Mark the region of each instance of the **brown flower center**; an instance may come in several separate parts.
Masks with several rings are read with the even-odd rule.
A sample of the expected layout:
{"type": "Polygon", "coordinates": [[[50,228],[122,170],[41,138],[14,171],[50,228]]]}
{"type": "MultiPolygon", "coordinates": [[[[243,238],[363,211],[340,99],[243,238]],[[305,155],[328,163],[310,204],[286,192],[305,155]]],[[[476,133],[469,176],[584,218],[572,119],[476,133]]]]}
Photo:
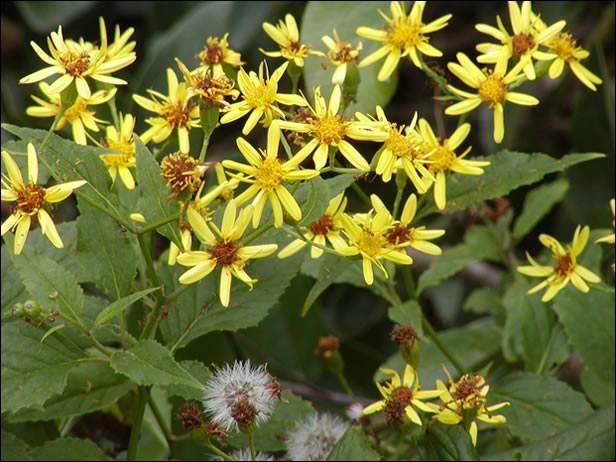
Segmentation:
{"type": "Polygon", "coordinates": [[[464,400],[469,397],[479,394],[479,390],[477,386],[478,381],[478,377],[470,378],[466,378],[469,376],[465,376],[456,384],[454,394],[454,399],[459,400],[464,400]]]}
{"type": "Polygon", "coordinates": [[[191,193],[197,190],[201,183],[201,173],[198,168],[199,163],[196,159],[185,153],[178,152],[167,155],[161,162],[162,176],[167,180],[167,184],[171,187],[174,192],[178,193],[188,187],[191,193]]]}
{"type": "Polygon", "coordinates": [[[250,425],[255,422],[255,420],[259,412],[253,405],[246,400],[242,399],[234,404],[231,409],[231,417],[237,422],[239,426],[246,426],[250,425]]]}
{"type": "Polygon", "coordinates": [[[512,39],[512,51],[514,60],[517,60],[522,55],[534,47],[535,43],[534,39],[531,35],[527,34],[520,33],[513,36],[512,39]]]}
{"type": "Polygon", "coordinates": [[[180,101],[174,104],[170,103],[165,104],[162,109],[161,115],[165,118],[168,124],[175,128],[182,127],[186,126],[189,120],[190,107],[187,105],[183,105],[180,101]]]}
{"type": "Polygon", "coordinates": [[[225,239],[222,239],[209,249],[211,255],[218,265],[227,266],[231,266],[236,260],[236,254],[239,249],[238,242],[225,239]]]}
{"type": "Polygon", "coordinates": [[[78,55],[75,55],[73,52],[67,51],[60,56],[60,60],[67,74],[78,77],[88,70],[90,66],[90,61],[88,53],[85,51],[78,55]]]}
{"type": "Polygon", "coordinates": [[[395,227],[389,230],[386,235],[386,239],[390,244],[394,245],[408,241],[410,237],[411,230],[400,224],[397,224],[395,227]]]}
{"type": "Polygon", "coordinates": [[[46,192],[44,188],[34,184],[28,184],[16,191],[18,196],[17,199],[17,208],[22,212],[29,215],[36,213],[43,205],[46,192]]]}
{"type": "Polygon", "coordinates": [[[211,65],[218,64],[223,61],[224,56],[224,52],[219,42],[219,39],[211,37],[207,39],[207,44],[202,51],[198,54],[198,58],[206,65],[211,65]]]}
{"type": "Polygon", "coordinates": [[[391,336],[393,341],[399,345],[406,344],[415,340],[417,334],[415,330],[412,326],[408,325],[400,325],[396,324],[392,330],[391,336]]]}
{"type": "Polygon", "coordinates": [[[389,424],[394,425],[402,425],[404,421],[405,410],[407,403],[397,400],[393,399],[387,401],[383,410],[386,419],[389,424]]]}
{"type": "Polygon", "coordinates": [[[568,254],[559,259],[556,264],[554,270],[555,274],[559,276],[564,277],[571,273],[574,267],[572,257],[568,254]]]}
{"type": "Polygon", "coordinates": [[[329,215],[325,214],[310,225],[311,231],[316,235],[322,235],[326,236],[327,234],[335,229],[332,219],[329,215]]]}

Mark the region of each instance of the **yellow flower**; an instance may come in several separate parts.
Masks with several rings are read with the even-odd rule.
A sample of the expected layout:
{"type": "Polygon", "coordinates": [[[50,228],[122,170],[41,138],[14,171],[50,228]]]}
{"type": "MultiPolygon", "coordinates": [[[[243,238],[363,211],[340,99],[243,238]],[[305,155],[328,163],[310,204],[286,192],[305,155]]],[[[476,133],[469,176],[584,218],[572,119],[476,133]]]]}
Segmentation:
{"type": "Polygon", "coordinates": [[[481,167],[489,165],[490,161],[484,161],[468,160],[463,158],[470,152],[471,148],[470,146],[458,157],[454,151],[459,147],[469,134],[471,127],[469,123],[465,123],[459,126],[450,137],[441,142],[440,138],[435,137],[431,127],[425,119],[420,119],[419,124],[419,129],[423,142],[421,148],[423,152],[430,153],[428,160],[431,162],[427,165],[434,177],[434,200],[437,206],[440,210],[444,209],[446,202],[446,172],[450,170],[458,173],[470,175],[480,175],[484,172],[481,167]]]}
{"type": "Polygon", "coordinates": [[[513,35],[509,35],[498,15],[497,18],[498,28],[484,24],[476,24],[476,29],[495,38],[500,41],[501,45],[490,43],[482,43],[477,45],[476,49],[483,54],[476,59],[480,63],[495,63],[502,59],[506,60],[513,58],[514,63],[520,63],[524,73],[529,80],[534,80],[536,76],[533,62],[531,58],[542,60],[546,58],[544,53],[538,49],[540,45],[545,46],[547,42],[565,27],[567,21],[561,20],[548,27],[538,30],[537,25],[538,17],[531,11],[531,1],[523,1],[521,9],[516,1],[509,1],[508,6],[513,35]]]}
{"type": "MultiPolygon", "coordinates": [[[[403,125],[399,127],[394,123],[388,121],[382,108],[377,105],[376,110],[378,121],[383,123],[388,134],[379,157],[375,172],[382,176],[382,180],[386,183],[390,181],[393,174],[398,168],[403,168],[408,177],[420,194],[425,193],[435,178],[425,164],[429,163],[430,152],[422,152],[420,148],[422,141],[421,135],[415,128],[417,117],[417,112],[408,126],[403,125]]],[[[355,113],[357,120],[365,121],[369,119],[360,113],[355,113]]]]}
{"type": "Polygon", "coordinates": [[[381,42],[384,44],[374,52],[360,61],[359,68],[373,63],[387,55],[377,77],[379,81],[384,81],[393,73],[401,58],[409,56],[414,65],[421,69],[421,61],[418,53],[433,57],[442,57],[442,52],[430,44],[428,34],[439,30],[447,26],[447,21],[451,18],[451,14],[445,15],[427,24],[422,23],[423,11],[425,7],[426,1],[415,1],[410,12],[407,16],[401,2],[391,1],[390,6],[392,17],[391,19],[379,10],[380,15],[388,22],[384,30],[379,30],[368,27],[360,27],[355,30],[358,36],[381,42]]]}
{"type": "Polygon", "coordinates": [[[445,230],[427,230],[425,226],[413,227],[408,227],[415,216],[417,205],[417,199],[415,194],[411,194],[405,203],[402,212],[399,222],[395,221],[381,200],[377,195],[373,194],[370,197],[375,212],[384,209],[387,213],[388,224],[389,228],[385,236],[389,245],[398,251],[406,254],[404,247],[409,246],[421,252],[432,255],[440,255],[442,251],[439,246],[427,241],[440,237],[445,234],[445,230]]]}
{"type": "Polygon", "coordinates": [[[505,100],[516,104],[525,105],[535,105],[539,103],[538,99],[532,96],[521,93],[510,91],[507,86],[522,77],[520,70],[523,64],[522,60],[506,74],[507,61],[502,54],[493,71],[485,69],[481,70],[463,53],[457,53],[458,63],[448,63],[448,69],[467,85],[478,90],[476,94],[460,90],[450,85],[447,87],[455,94],[465,99],[448,107],[444,112],[449,115],[459,115],[474,110],[483,102],[493,109],[493,136],[495,143],[500,143],[504,136],[504,121],[503,108],[505,100]]]}
{"type": "Polygon", "coordinates": [[[41,59],[50,66],[42,69],[22,78],[19,83],[25,84],[38,82],[56,74],[62,74],[49,87],[46,91],[51,95],[60,93],[74,82],[78,93],[83,99],[88,99],[92,96],[86,77],[105,83],[116,85],[126,85],[127,81],[108,75],[135,62],[136,56],[134,52],[128,52],[126,48],[112,49],[113,55],[108,54],[106,30],[102,16],[99,21],[101,38],[100,48],[96,47],[91,43],[81,39],[79,43],[69,39],[65,40],[62,31],[62,26],[58,26],[58,32],[51,32],[50,36],[47,41],[51,56],[41,49],[34,41],[29,42],[34,50],[41,59]]]}
{"type": "MultiPolygon", "coordinates": [[[[55,130],[61,130],[68,121],[71,125],[74,142],[83,146],[87,144],[87,135],[86,128],[93,131],[98,132],[99,128],[97,124],[104,124],[109,123],[95,117],[95,112],[88,110],[88,106],[97,105],[107,102],[116,95],[117,89],[114,88],[108,91],[100,90],[94,93],[87,99],[78,96],[72,106],[66,109],[56,125],[55,130]]],[[[42,93],[48,98],[49,102],[43,100],[32,94],[31,98],[41,106],[31,106],[26,109],[26,114],[35,117],[55,117],[61,109],[61,97],[59,93],[53,94],[49,94],[49,85],[45,82],[40,82],[39,87],[42,93]]]]}
{"type": "MultiPolygon", "coordinates": [[[[340,218],[346,207],[347,200],[342,192],[330,200],[324,214],[317,220],[310,225],[308,230],[304,234],[305,239],[312,241],[322,246],[326,246],[326,239],[331,243],[334,249],[345,247],[348,245],[340,235],[339,230],[341,226],[340,218]]],[[[308,243],[304,239],[296,239],[278,252],[278,258],[285,258],[294,254],[304,247],[308,243]]],[[[311,245],[310,254],[312,258],[318,258],[323,254],[323,249],[311,245]]]]}
{"type": "Polygon", "coordinates": [[[75,189],[84,185],[86,181],[80,180],[59,184],[46,188],[37,185],[38,175],[38,165],[37,154],[33,144],[29,143],[27,147],[28,171],[28,185],[25,184],[18,166],[8,152],[2,150],[1,155],[4,162],[7,174],[2,177],[1,201],[18,202],[10,215],[1,225],[1,236],[10,230],[15,232],[14,246],[13,250],[15,255],[20,254],[26,241],[30,227],[32,216],[36,214],[42,232],[51,242],[55,247],[60,248],[64,246],[51,217],[43,207],[47,203],[57,203],[68,197],[75,189]]]}
{"type": "Polygon", "coordinates": [[[173,70],[168,67],[167,71],[168,89],[168,95],[164,95],[151,89],[147,90],[153,100],[151,100],[139,95],[133,94],[134,101],[147,110],[157,113],[161,117],[152,117],[145,120],[152,126],[139,137],[144,144],[152,141],[159,144],[170,136],[174,129],[177,129],[179,149],[181,152],[188,153],[190,149],[189,130],[195,127],[200,127],[198,106],[189,104],[186,86],[184,82],[178,84],[177,76],[173,70]]]}
{"type": "Polygon", "coordinates": [[[432,403],[427,404],[431,411],[438,413],[434,416],[440,423],[455,425],[465,420],[463,414],[471,410],[475,410],[468,430],[474,447],[477,441],[478,427],[475,419],[491,424],[506,423],[506,418],[502,415],[492,415],[491,412],[511,404],[507,402],[503,402],[490,406],[486,406],[487,402],[486,396],[490,387],[485,384],[485,380],[482,376],[465,374],[455,383],[445,368],[450,384],[449,390],[441,380],[436,379],[436,386],[441,395],[440,399],[444,402],[440,407],[432,403]]]}
{"type": "Polygon", "coordinates": [[[383,273],[387,279],[387,272],[380,260],[384,258],[399,264],[412,264],[413,260],[410,256],[396,251],[390,247],[387,238],[387,233],[391,228],[388,222],[389,214],[385,209],[380,209],[372,218],[371,210],[359,226],[350,216],[345,213],[341,216],[343,231],[350,241],[350,246],[336,249],[337,252],[344,256],[361,255],[363,273],[366,284],[371,285],[374,281],[372,264],[376,265],[383,273]]]}
{"type": "Polygon", "coordinates": [[[326,35],[320,38],[328,49],[327,56],[331,59],[321,64],[325,70],[329,64],[333,64],[336,68],[332,76],[332,83],[335,85],[342,85],[345,79],[349,62],[358,60],[359,52],[362,48],[362,44],[360,41],[354,49],[351,43],[339,39],[336,29],[333,27],[333,33],[334,39],[326,35]]]}
{"type": "Polygon", "coordinates": [[[299,43],[299,32],[296,21],[291,14],[286,14],[284,23],[281,19],[276,27],[268,22],[263,22],[262,26],[267,35],[279,45],[281,51],[271,52],[267,52],[260,48],[258,49],[267,56],[272,57],[282,57],[289,61],[293,61],[297,67],[303,67],[304,63],[304,59],[308,54],[324,56],[321,52],[311,50],[310,46],[304,45],[299,43]]]}
{"type": "Polygon", "coordinates": [[[197,71],[206,72],[209,68],[213,74],[223,71],[223,63],[228,64],[234,68],[237,68],[246,63],[241,61],[241,54],[229,48],[229,44],[227,38],[230,33],[226,33],[221,39],[209,36],[206,41],[206,45],[202,51],[196,57],[200,59],[202,64],[197,69],[197,71]]]}
{"type": "Polygon", "coordinates": [[[271,124],[268,130],[267,149],[258,151],[242,138],[237,138],[236,142],[240,151],[250,165],[243,164],[230,160],[225,160],[221,163],[226,168],[238,171],[248,176],[236,177],[243,182],[252,183],[247,189],[235,198],[238,207],[253,197],[254,213],[252,222],[254,229],[259,225],[262,213],[266,200],[270,202],[274,217],[274,226],[278,228],[282,227],[283,219],[283,208],[294,220],[299,221],[302,216],[301,209],[289,191],[282,185],[286,181],[297,181],[309,179],[319,175],[319,171],[310,169],[297,170],[297,166],[307,157],[297,154],[284,163],[278,157],[278,152],[281,132],[277,122],[271,124]]]}
{"type": "Polygon", "coordinates": [[[193,228],[197,234],[203,241],[208,249],[204,251],[188,251],[181,254],[177,257],[177,262],[183,265],[192,267],[179,277],[179,282],[183,284],[191,284],[207,276],[217,267],[221,268],[219,293],[221,304],[225,307],[229,306],[232,276],[234,276],[252,288],[256,280],[251,278],[244,269],[247,260],[264,257],[273,253],[277,248],[277,244],[271,244],[251,246],[242,246],[239,241],[247,227],[253,213],[252,206],[248,206],[240,211],[239,215],[236,220],[236,201],[230,200],[225,209],[220,230],[212,224],[214,231],[220,236],[218,240],[207,225],[193,228]]]}
{"type": "Polygon", "coordinates": [[[413,407],[413,406],[425,412],[436,412],[424,403],[423,400],[432,399],[440,396],[442,392],[439,390],[427,390],[421,391],[419,383],[418,374],[411,365],[407,364],[405,367],[402,383],[396,370],[380,368],[381,372],[392,375],[384,385],[376,384],[383,399],[372,404],[363,409],[363,414],[368,415],[383,410],[388,423],[402,425],[404,414],[415,424],[421,426],[422,424],[420,417],[413,407]]]}
{"type": "Polygon", "coordinates": [[[238,90],[233,88],[233,83],[222,71],[209,68],[205,71],[197,71],[190,72],[183,62],[179,59],[175,58],[177,64],[188,86],[188,94],[187,100],[194,96],[207,100],[214,104],[220,108],[229,106],[229,103],[224,100],[225,96],[230,96],[235,100],[240,94],[238,90]]]}
{"type": "Polygon", "coordinates": [[[343,116],[338,114],[341,101],[341,90],[339,85],[334,85],[327,107],[320,91],[320,87],[314,88],[314,108],[304,99],[305,103],[310,109],[312,115],[307,117],[305,122],[279,121],[280,128],[300,133],[306,133],[314,138],[296,154],[304,158],[313,153],[313,158],[316,170],[320,170],[327,164],[329,147],[338,148],[344,157],[355,167],[364,171],[369,171],[370,167],[368,163],[363,157],[345,138],[349,138],[357,140],[384,141],[388,135],[384,130],[380,129],[384,124],[377,122],[369,122],[347,121],[343,116]]]}
{"type": "MultiPolygon", "coordinates": [[[[615,233],[606,236],[602,238],[595,240],[594,244],[595,243],[609,243],[614,244],[615,242],[615,233]]],[[[615,200],[613,197],[610,201],[610,205],[613,217],[614,219],[615,211],[615,200]]],[[[613,218],[613,227],[615,226],[615,222],[613,218]]]]}
{"type": "Polygon", "coordinates": [[[532,265],[520,266],[516,269],[523,274],[535,277],[548,277],[544,281],[529,290],[526,294],[532,294],[547,286],[548,287],[541,299],[542,303],[550,300],[571,281],[578,290],[585,293],[589,291],[589,287],[584,280],[594,283],[600,282],[600,278],[592,272],[577,263],[576,258],[583,250],[587,242],[590,230],[588,226],[582,228],[579,224],[574,233],[571,245],[565,249],[554,237],[542,233],[539,237],[540,242],[552,251],[552,256],[556,262],[554,266],[546,266],[538,264],[526,251],[527,258],[532,265]]]}
{"type": "MultiPolygon", "coordinates": [[[[185,252],[190,251],[192,246],[192,233],[191,228],[189,224],[185,222],[180,220],[179,222],[180,236],[183,247],[185,252]]],[[[173,242],[170,243],[168,258],[168,266],[174,266],[177,260],[177,258],[180,252],[180,248],[173,242]]]]}
{"type": "Polygon", "coordinates": [[[109,173],[114,183],[118,172],[124,185],[129,189],[134,189],[135,185],[134,179],[129,168],[136,166],[136,160],[134,156],[136,150],[133,135],[135,120],[131,113],[124,116],[120,113],[120,131],[118,132],[114,126],[108,126],[106,132],[105,143],[107,147],[122,152],[120,153],[106,153],[99,156],[106,166],[109,167],[109,173]]]}
{"type": "Polygon", "coordinates": [[[245,135],[249,134],[260,120],[264,127],[268,127],[274,118],[285,118],[284,112],[275,105],[276,102],[287,105],[304,105],[304,100],[299,95],[278,93],[278,84],[288,65],[287,61],[273,72],[270,78],[265,61],[260,64],[258,76],[253,70],[247,75],[243,68],[238,71],[237,78],[243,101],[231,104],[220,120],[221,124],[229,123],[242,117],[251,112],[241,132],[245,135]]]}

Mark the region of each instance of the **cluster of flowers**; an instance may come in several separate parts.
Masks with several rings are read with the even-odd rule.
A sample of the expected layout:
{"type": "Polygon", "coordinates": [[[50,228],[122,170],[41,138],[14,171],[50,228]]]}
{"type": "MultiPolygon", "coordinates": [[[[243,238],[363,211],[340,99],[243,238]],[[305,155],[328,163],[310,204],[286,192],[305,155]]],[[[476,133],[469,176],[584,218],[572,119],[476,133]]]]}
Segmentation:
{"type": "MultiPolygon", "coordinates": [[[[383,108],[375,107],[376,117],[356,112],[352,120],[342,116],[347,103],[342,93],[349,66],[366,66],[386,56],[377,78],[385,81],[405,55],[419,68],[425,68],[420,55],[441,56],[441,52],[430,44],[428,34],[446,27],[450,14],[424,25],[422,17],[426,2],[416,1],[408,16],[399,2],[390,2],[391,18],[381,12],[387,23],[383,31],[359,26],[357,35],[384,43],[378,50],[359,61],[360,46],[341,41],[337,33],[321,38],[327,49],[328,64],[335,66],[332,80],[335,84],[327,103],[317,86],[312,106],[303,94],[278,93],[278,83],[286,71],[296,87],[298,70],[308,55],[326,56],[300,43],[296,21],[290,14],[276,26],[264,22],[264,30],[281,48],[265,55],[288,59],[270,75],[265,60],[256,71],[245,72],[240,54],[229,48],[228,33],[221,38],[209,37],[199,55],[200,65],[192,71],[175,59],[185,81],[180,83],[174,70],[167,69],[168,94],[149,89],[150,99],[133,94],[134,102],[157,115],[145,120],[151,127],[138,137],[145,143],[161,143],[177,132],[179,151],[164,157],[160,169],[175,197],[187,190],[190,199],[179,202],[186,221],[179,221],[183,250],[172,243],[168,262],[192,267],[178,278],[182,284],[194,283],[220,267],[220,298],[223,306],[229,306],[232,276],[252,287],[256,281],[244,271],[246,260],[269,256],[277,250],[277,244],[246,246],[240,242],[249,224],[258,228],[266,202],[272,207],[274,227],[282,228],[285,214],[297,223],[303,214],[288,185],[307,180],[326,172],[345,172],[336,159],[338,150],[355,172],[370,172],[371,166],[349,140],[383,143],[371,163],[384,183],[398,173],[410,180],[419,195],[432,188],[437,208],[446,208],[446,175],[451,172],[479,176],[490,162],[464,159],[471,149],[455,154],[470,132],[471,125],[463,122],[446,140],[437,137],[427,121],[414,116],[406,127],[388,121],[383,108]],[[268,129],[266,149],[257,149],[241,136],[235,141],[247,164],[227,159],[215,165],[219,184],[203,194],[207,138],[199,158],[190,155],[189,130],[200,127],[209,114],[216,118],[208,133],[216,127],[221,110],[220,124],[227,124],[247,116],[242,132],[246,136],[260,123],[268,129]],[[211,221],[210,203],[221,198],[228,201],[220,227],[211,221]],[[286,130],[301,147],[294,154],[282,133],[286,130]],[[191,250],[193,231],[200,238],[205,250],[191,250]],[[245,182],[249,186],[235,198],[233,190],[245,182]],[[281,138],[289,159],[279,157],[281,138]],[[300,166],[311,155],[314,169],[300,166]],[[241,101],[229,103],[227,97],[241,101]]],[[[39,84],[50,103],[33,96],[40,106],[27,109],[32,116],[60,116],[55,128],[71,122],[75,142],[85,144],[88,140],[114,151],[100,156],[114,181],[118,173],[125,187],[134,189],[135,143],[133,136],[135,117],[121,114],[99,143],[85,129],[97,132],[100,121],[88,107],[110,100],[117,89],[92,92],[88,78],[116,86],[127,82],[109,75],[136,60],[131,28],[123,33],[116,27],[114,43],[108,44],[105,25],[100,19],[100,47],[88,41],[64,39],[61,26],[48,40],[51,57],[32,41],[36,53],[50,66],[23,78],[20,83],[34,83],[60,73],[52,84],[39,84]],[[62,111],[61,93],[74,82],[78,95],[73,105],[62,111]]],[[[553,78],[560,74],[565,62],[590,89],[601,81],[579,63],[588,55],[563,29],[564,20],[547,27],[531,9],[530,2],[508,2],[513,33],[509,34],[498,17],[498,28],[479,24],[477,29],[499,39],[500,44],[478,44],[479,62],[494,63],[494,70],[480,70],[464,54],[458,54],[458,63],[448,63],[449,70],[478,92],[473,94],[446,86],[462,100],[446,108],[446,114],[463,114],[485,103],[494,110],[494,140],[499,143],[504,135],[503,102],[538,104],[536,98],[510,91],[509,85],[536,77],[533,60],[552,60],[549,75],[553,78]],[[516,64],[506,73],[509,61],[516,64]]],[[[347,214],[344,195],[331,198],[324,215],[305,229],[290,229],[289,234],[297,238],[277,254],[283,259],[310,242],[312,256],[317,259],[325,249],[348,257],[362,256],[365,283],[373,284],[373,264],[388,277],[382,259],[408,265],[413,262],[405,247],[436,255],[442,250],[429,241],[443,235],[444,231],[411,226],[418,202],[415,194],[409,195],[398,220],[375,195],[370,198],[373,209],[366,213],[347,214]]],[[[9,176],[3,179],[2,200],[18,202],[12,214],[2,225],[2,234],[15,229],[15,254],[24,246],[32,215],[37,214],[42,230],[58,248],[62,244],[48,213],[42,208],[45,202],[59,202],[84,182],[72,182],[46,189],[36,186],[36,157],[33,146],[28,148],[30,185],[24,185],[21,174],[7,152],[2,154],[9,176]]],[[[588,233],[587,227],[577,234],[571,251],[546,238],[542,238],[558,259],[555,268],[539,266],[531,258],[532,270],[522,266],[519,270],[533,276],[551,276],[535,290],[549,284],[546,301],[570,280],[581,290],[589,290],[583,279],[597,283],[599,278],[575,263],[575,257],[583,249],[588,233]]],[[[143,222],[144,217],[138,213],[132,217],[143,222]]]]}

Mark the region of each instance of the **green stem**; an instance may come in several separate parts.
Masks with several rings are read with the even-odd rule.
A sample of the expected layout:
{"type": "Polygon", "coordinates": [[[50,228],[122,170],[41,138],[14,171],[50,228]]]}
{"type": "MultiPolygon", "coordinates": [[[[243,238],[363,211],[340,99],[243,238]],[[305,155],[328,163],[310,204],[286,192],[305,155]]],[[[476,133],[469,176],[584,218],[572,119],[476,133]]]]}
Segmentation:
{"type": "Polygon", "coordinates": [[[352,188],[364,203],[370,207],[372,207],[372,204],[369,197],[361,188],[355,181],[354,183],[350,184],[352,188]]]}
{"type": "Polygon", "coordinates": [[[254,432],[250,432],[248,435],[249,445],[251,457],[251,460],[254,461],[256,460],[256,456],[254,444],[254,432]]]}
{"type": "Polygon", "coordinates": [[[243,239],[242,240],[242,245],[246,245],[273,227],[273,220],[270,220],[269,222],[260,227],[256,229],[243,239]]]}
{"type": "Polygon", "coordinates": [[[150,231],[154,230],[159,227],[166,224],[174,221],[178,219],[182,216],[182,212],[178,212],[178,213],[171,215],[141,228],[136,229],[136,234],[143,234],[150,231]]]}
{"type": "Polygon", "coordinates": [[[134,405],[133,421],[130,435],[126,458],[127,461],[131,461],[136,460],[137,445],[139,440],[141,428],[143,420],[146,402],[147,402],[147,392],[144,386],[140,386],[137,390],[137,399],[134,405]]]}
{"type": "Polygon", "coordinates": [[[175,438],[169,429],[162,413],[159,407],[152,397],[149,393],[147,397],[147,402],[155,417],[167,441],[168,447],[169,445],[170,457],[172,459],[178,459],[175,448],[175,438]]]}
{"type": "Polygon", "coordinates": [[[347,381],[345,377],[342,373],[338,373],[340,374],[336,374],[338,379],[343,387],[346,393],[350,396],[353,401],[356,401],[356,397],[347,381]]]}
{"type": "Polygon", "coordinates": [[[402,273],[405,286],[409,299],[417,301],[418,299],[415,286],[414,279],[409,266],[405,264],[402,268],[402,273]]]}
{"type": "Polygon", "coordinates": [[[64,112],[65,111],[61,108],[55,117],[50,128],[47,133],[40,146],[39,145],[39,150],[42,152],[45,148],[58,122],[62,116],[64,112]]]}
{"type": "Polygon", "coordinates": [[[178,298],[192,286],[191,284],[186,284],[188,285],[183,285],[171,294],[166,298],[166,303],[169,304],[173,302],[178,298]]]}
{"type": "MultiPolygon", "coordinates": [[[[158,320],[162,307],[163,293],[162,289],[156,291],[156,301],[154,306],[149,315],[147,323],[139,338],[140,341],[146,339],[155,337],[156,328],[158,324],[158,320]]],[[[143,233],[137,235],[140,248],[146,264],[148,275],[154,287],[163,287],[154,266],[151,253],[147,247],[143,233]]]]}
{"type": "Polygon", "coordinates": [[[454,366],[458,371],[460,375],[464,374],[466,372],[465,368],[464,368],[441,340],[438,334],[433,328],[422,312],[422,326],[437,347],[447,358],[454,366]]]}
{"type": "Polygon", "coordinates": [[[201,149],[199,156],[199,162],[204,162],[205,158],[205,157],[209,143],[210,136],[204,133],[204,137],[201,149]]]}
{"type": "Polygon", "coordinates": [[[111,115],[113,124],[118,132],[120,132],[121,128],[115,101],[115,97],[114,97],[109,100],[108,100],[107,104],[110,110],[111,115]]]}
{"type": "Polygon", "coordinates": [[[207,447],[225,460],[230,461],[234,461],[237,460],[227,454],[223,451],[212,444],[210,443],[207,447]]]}

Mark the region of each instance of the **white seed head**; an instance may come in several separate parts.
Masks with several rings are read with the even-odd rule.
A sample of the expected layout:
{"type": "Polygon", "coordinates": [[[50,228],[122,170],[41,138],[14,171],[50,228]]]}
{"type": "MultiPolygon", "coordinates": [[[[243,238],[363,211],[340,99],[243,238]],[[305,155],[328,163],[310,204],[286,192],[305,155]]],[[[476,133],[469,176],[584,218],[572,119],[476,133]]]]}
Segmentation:
{"type": "Polygon", "coordinates": [[[252,366],[249,361],[235,361],[232,366],[227,364],[224,368],[218,370],[206,385],[203,404],[205,409],[210,415],[212,421],[226,431],[237,430],[239,426],[232,416],[232,410],[235,405],[241,403],[248,404],[256,409],[257,413],[255,423],[258,425],[268,420],[275,403],[271,388],[272,378],[266,371],[264,366],[252,366]]]}
{"type": "MultiPolygon", "coordinates": [[[[249,449],[244,448],[234,450],[229,453],[230,456],[237,461],[252,461],[251,455],[249,449]]],[[[273,456],[260,452],[255,452],[255,461],[274,461],[273,456]]],[[[214,460],[223,461],[225,459],[221,456],[216,456],[214,460]]]]}
{"type": "Polygon", "coordinates": [[[363,411],[364,407],[361,403],[357,402],[353,402],[347,407],[345,411],[347,416],[350,420],[359,420],[362,416],[363,418],[363,411]]]}
{"type": "Polygon", "coordinates": [[[340,418],[327,413],[313,414],[307,418],[296,421],[295,430],[288,433],[286,443],[288,452],[287,455],[292,461],[300,461],[304,460],[313,461],[325,460],[336,443],[346,431],[349,425],[340,418]]]}

